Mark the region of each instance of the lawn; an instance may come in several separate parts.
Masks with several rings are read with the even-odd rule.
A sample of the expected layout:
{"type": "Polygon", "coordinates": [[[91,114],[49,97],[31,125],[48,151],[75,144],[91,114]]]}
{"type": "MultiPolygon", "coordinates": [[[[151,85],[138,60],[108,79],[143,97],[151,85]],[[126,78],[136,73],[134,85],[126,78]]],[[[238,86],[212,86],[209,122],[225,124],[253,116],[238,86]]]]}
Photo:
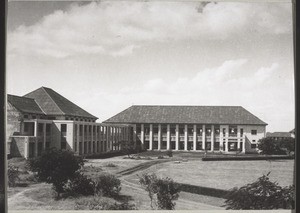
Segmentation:
{"type": "MultiPolygon", "coordinates": [[[[186,162],[181,161],[180,163],[171,162],[155,165],[143,171],[138,172],[138,174],[149,172],[155,172],[158,176],[163,177],[167,176],[173,178],[176,182],[222,189],[230,189],[234,187],[239,187],[255,181],[259,177],[271,171],[269,180],[278,182],[282,186],[286,186],[293,183],[294,160],[258,161],[212,161],[190,160],[186,162]]],[[[136,183],[138,182],[138,178],[135,174],[126,178],[126,180],[136,183]]]]}

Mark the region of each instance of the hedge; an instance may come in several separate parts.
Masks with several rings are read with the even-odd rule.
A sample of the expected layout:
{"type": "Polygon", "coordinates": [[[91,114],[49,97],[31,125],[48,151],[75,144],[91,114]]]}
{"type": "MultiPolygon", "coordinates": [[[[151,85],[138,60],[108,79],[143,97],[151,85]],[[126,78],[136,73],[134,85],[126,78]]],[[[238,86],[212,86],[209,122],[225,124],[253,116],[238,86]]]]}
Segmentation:
{"type": "Polygon", "coordinates": [[[196,194],[204,195],[221,198],[226,198],[226,197],[229,192],[228,190],[225,190],[213,188],[208,187],[198,186],[187,184],[180,183],[180,190],[183,191],[196,194]]]}
{"type": "Polygon", "coordinates": [[[290,159],[294,159],[294,157],[293,156],[283,155],[281,156],[234,156],[212,157],[206,157],[202,158],[202,161],[223,161],[242,160],[275,160],[290,159]]]}

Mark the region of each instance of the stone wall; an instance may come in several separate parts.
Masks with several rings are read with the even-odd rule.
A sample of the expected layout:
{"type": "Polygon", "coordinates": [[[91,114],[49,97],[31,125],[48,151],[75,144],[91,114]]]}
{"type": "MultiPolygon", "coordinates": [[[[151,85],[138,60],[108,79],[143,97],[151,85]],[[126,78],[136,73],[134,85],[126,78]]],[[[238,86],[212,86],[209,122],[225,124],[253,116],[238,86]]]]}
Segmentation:
{"type": "Polygon", "coordinates": [[[11,141],[10,137],[14,135],[20,135],[21,129],[21,125],[22,113],[19,111],[13,106],[9,103],[7,105],[7,114],[6,139],[7,142],[11,142],[11,141]]]}

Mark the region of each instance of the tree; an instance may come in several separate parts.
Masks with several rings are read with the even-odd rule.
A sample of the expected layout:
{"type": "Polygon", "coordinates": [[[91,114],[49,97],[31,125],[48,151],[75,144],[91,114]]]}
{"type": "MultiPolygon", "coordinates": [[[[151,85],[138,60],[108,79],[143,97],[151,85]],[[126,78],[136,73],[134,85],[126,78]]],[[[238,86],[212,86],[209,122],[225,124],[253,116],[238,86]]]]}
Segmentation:
{"type": "Polygon", "coordinates": [[[258,149],[262,151],[260,152],[263,154],[272,155],[285,154],[285,153],[280,147],[278,142],[271,138],[267,137],[265,138],[263,138],[258,141],[258,149]]]}
{"type": "Polygon", "coordinates": [[[258,142],[258,149],[262,151],[260,152],[263,154],[273,155],[288,154],[295,151],[295,139],[293,138],[285,138],[277,140],[267,137],[266,138],[260,139],[258,142]]]}
{"type": "Polygon", "coordinates": [[[294,209],[294,186],[284,187],[279,186],[277,182],[270,182],[269,177],[270,171],[268,174],[258,178],[258,180],[252,183],[246,185],[240,188],[236,188],[232,189],[230,193],[227,196],[225,203],[228,209],[241,209],[246,210],[253,209],[251,210],[258,209],[294,209]]]}
{"type": "Polygon", "coordinates": [[[173,201],[178,199],[180,190],[179,185],[175,183],[172,179],[168,177],[164,178],[157,178],[157,176],[153,173],[151,174],[143,174],[139,181],[148,193],[148,195],[151,201],[150,205],[152,209],[154,209],[153,202],[160,209],[170,210],[174,209],[176,204],[176,203],[173,201]]]}
{"type": "Polygon", "coordinates": [[[135,152],[134,146],[134,142],[130,140],[128,141],[124,140],[126,141],[122,141],[116,142],[112,145],[119,146],[120,144],[121,148],[121,152],[122,152],[127,155],[128,155],[129,158],[132,158],[131,154],[135,152]]]}
{"type": "Polygon", "coordinates": [[[75,156],[73,152],[68,151],[64,150],[58,150],[53,148],[48,150],[47,150],[40,156],[36,158],[29,160],[29,167],[31,171],[36,172],[36,175],[39,180],[44,182],[53,184],[53,188],[57,193],[57,197],[60,197],[60,193],[64,192],[64,185],[70,180],[74,178],[78,175],[79,170],[83,165],[83,160],[81,157],[75,156]]]}

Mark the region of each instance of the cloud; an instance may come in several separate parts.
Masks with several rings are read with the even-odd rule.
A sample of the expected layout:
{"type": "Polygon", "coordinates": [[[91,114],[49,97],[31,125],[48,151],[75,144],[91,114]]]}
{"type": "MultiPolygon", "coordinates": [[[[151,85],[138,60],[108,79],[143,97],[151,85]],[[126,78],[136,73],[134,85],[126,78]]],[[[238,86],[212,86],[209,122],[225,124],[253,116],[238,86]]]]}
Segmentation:
{"type": "Polygon", "coordinates": [[[21,26],[14,31],[8,33],[8,55],[37,55],[41,57],[46,56],[57,58],[61,58],[85,54],[104,54],[118,57],[130,54],[148,42],[167,42],[193,39],[194,40],[219,40],[257,36],[282,34],[291,33],[292,26],[291,17],[291,8],[289,4],[261,3],[231,3],[225,2],[215,3],[183,2],[105,2],[93,2],[85,5],[73,4],[67,11],[57,11],[47,16],[32,26],[21,26]]]}

